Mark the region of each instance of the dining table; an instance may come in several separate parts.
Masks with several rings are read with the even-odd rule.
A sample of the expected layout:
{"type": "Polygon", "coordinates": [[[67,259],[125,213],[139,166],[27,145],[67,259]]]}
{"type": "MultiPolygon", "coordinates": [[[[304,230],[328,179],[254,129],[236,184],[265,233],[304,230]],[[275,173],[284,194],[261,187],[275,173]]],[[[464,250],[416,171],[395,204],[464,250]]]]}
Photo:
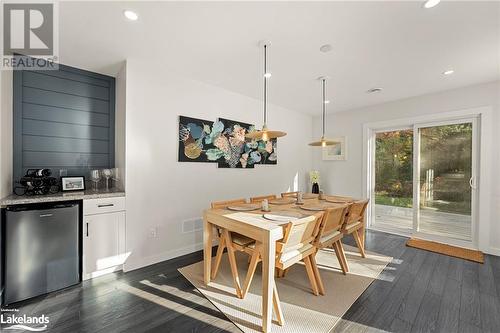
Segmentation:
{"type": "Polygon", "coordinates": [[[276,247],[276,242],[282,239],[284,236],[283,222],[278,222],[264,218],[264,214],[269,213],[279,214],[281,212],[293,212],[298,213],[303,217],[313,215],[328,207],[334,207],[348,202],[347,199],[331,200],[332,202],[325,200],[319,200],[317,196],[310,196],[298,205],[294,198],[287,203],[273,204],[271,199],[269,203],[270,212],[265,212],[261,210],[261,204],[256,209],[242,213],[228,209],[208,209],[204,211],[203,220],[204,266],[204,283],[208,286],[211,280],[212,250],[215,228],[220,228],[246,236],[262,244],[262,332],[271,332],[272,323],[273,299],[273,290],[275,269],[276,247]]]}

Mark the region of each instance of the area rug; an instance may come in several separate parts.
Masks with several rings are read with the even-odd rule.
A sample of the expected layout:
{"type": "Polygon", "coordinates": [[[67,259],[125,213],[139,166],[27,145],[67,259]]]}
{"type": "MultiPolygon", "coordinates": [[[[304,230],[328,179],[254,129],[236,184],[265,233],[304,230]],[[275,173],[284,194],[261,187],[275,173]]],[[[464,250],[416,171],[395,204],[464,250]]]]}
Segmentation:
{"type": "MultiPolygon", "coordinates": [[[[324,296],[313,296],[305,268],[302,264],[297,264],[290,269],[284,278],[276,279],[277,287],[284,316],[285,325],[281,326],[277,325],[274,316],[272,332],[329,332],[336,324],[354,302],[380,274],[393,258],[368,252],[366,258],[361,258],[356,248],[345,246],[346,255],[350,271],[347,275],[343,275],[334,252],[328,249],[320,251],[317,256],[317,260],[321,275],[326,291],[324,296]]],[[[226,254],[222,259],[218,275],[207,287],[203,282],[203,261],[178,269],[185,277],[230,320],[244,332],[260,332],[262,323],[261,318],[261,268],[259,263],[250,290],[244,300],[236,297],[228,259],[226,254]]],[[[244,281],[248,264],[248,256],[242,253],[237,253],[237,259],[240,281],[244,281]]]]}
{"type": "Polygon", "coordinates": [[[484,254],[480,251],[458,247],[446,244],[430,241],[423,240],[414,238],[408,240],[406,245],[412,247],[429,251],[459,258],[480,263],[484,263],[484,254]]]}

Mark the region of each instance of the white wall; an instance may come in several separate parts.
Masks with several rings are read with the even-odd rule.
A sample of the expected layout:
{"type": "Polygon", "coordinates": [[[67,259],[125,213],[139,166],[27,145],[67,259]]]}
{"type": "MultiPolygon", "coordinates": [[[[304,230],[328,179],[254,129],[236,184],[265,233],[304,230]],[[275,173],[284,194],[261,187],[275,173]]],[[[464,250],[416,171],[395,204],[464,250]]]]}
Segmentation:
{"type": "MultiPolygon", "coordinates": [[[[500,254],[500,192],[500,178],[497,173],[500,168],[500,150],[498,128],[500,128],[500,82],[493,82],[422,96],[416,97],[368,107],[331,114],[328,116],[327,129],[328,137],[346,136],[348,140],[348,161],[322,161],[319,149],[313,153],[313,166],[321,172],[322,180],[322,186],[326,192],[342,194],[358,197],[363,194],[363,136],[363,124],[373,122],[395,119],[407,118],[424,115],[468,109],[490,105],[493,109],[494,135],[493,142],[495,143],[490,152],[493,163],[492,174],[486,176],[490,178],[493,184],[491,215],[492,219],[490,232],[491,238],[489,251],[500,254]]],[[[313,126],[316,133],[320,133],[321,127],[321,118],[315,117],[313,126]]]]}
{"type": "Polygon", "coordinates": [[[126,148],[125,144],[126,134],[126,91],[127,87],[126,80],[126,61],[116,75],[116,90],[115,125],[115,166],[118,170],[119,183],[115,185],[120,188],[125,189],[125,178],[126,180],[125,171],[126,173],[125,164],[126,148]]]}
{"type": "Polygon", "coordinates": [[[127,224],[127,249],[131,254],[125,266],[128,270],[190,252],[201,248],[202,231],[183,233],[183,221],[195,219],[199,227],[203,210],[209,207],[211,201],[275,193],[297,188],[303,190],[310,185],[306,182],[311,166],[311,149],[306,145],[311,139],[312,117],[275,106],[269,108],[269,128],[287,131],[287,136],[278,140],[278,166],[257,166],[253,169],[219,169],[213,163],[177,163],[178,141],[178,116],[181,115],[210,120],[223,117],[261,126],[262,102],[216,87],[183,78],[136,61],[128,59],[127,64],[126,153],[127,224]],[[151,238],[150,234],[152,228],[158,228],[158,238],[151,238]]]}
{"type": "Polygon", "coordinates": [[[12,143],[12,130],[13,122],[12,99],[12,82],[13,78],[12,71],[8,70],[0,70],[0,149],[0,199],[12,193],[13,162],[12,143]]]}

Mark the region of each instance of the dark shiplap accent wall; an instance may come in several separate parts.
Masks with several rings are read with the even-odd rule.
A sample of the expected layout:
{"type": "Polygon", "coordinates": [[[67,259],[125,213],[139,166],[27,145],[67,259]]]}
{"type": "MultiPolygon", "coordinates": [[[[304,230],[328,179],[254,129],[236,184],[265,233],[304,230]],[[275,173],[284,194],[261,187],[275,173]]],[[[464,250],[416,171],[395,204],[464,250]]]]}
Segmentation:
{"type": "Polygon", "coordinates": [[[15,184],[28,168],[50,168],[57,178],[60,169],[68,169],[68,175],[82,175],[87,177],[90,169],[114,167],[115,78],[66,66],[59,64],[59,70],[54,71],[18,70],[14,72],[14,182],[15,184]]]}

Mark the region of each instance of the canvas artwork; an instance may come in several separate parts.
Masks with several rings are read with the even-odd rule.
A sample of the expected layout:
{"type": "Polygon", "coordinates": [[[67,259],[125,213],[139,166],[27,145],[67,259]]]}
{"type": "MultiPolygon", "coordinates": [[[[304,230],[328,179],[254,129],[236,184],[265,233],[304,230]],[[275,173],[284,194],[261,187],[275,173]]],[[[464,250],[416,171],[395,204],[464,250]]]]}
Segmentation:
{"type": "Polygon", "coordinates": [[[322,155],[322,159],[325,160],[346,160],[347,158],[346,137],[342,137],[338,138],[335,138],[331,140],[334,141],[339,142],[336,144],[331,146],[323,147],[322,155]]]}
{"type": "Polygon", "coordinates": [[[222,118],[214,122],[186,117],[180,116],[179,121],[179,150],[178,155],[179,161],[186,162],[190,161],[195,162],[216,162],[220,168],[253,168],[255,164],[277,164],[277,139],[270,140],[266,142],[247,139],[245,136],[248,132],[256,130],[254,125],[222,118]]]}
{"type": "Polygon", "coordinates": [[[254,125],[227,119],[221,118],[218,120],[225,127],[220,138],[221,148],[229,147],[229,153],[225,154],[223,159],[219,160],[218,165],[221,168],[252,168],[257,164],[277,164],[277,140],[275,139],[267,142],[252,140],[245,138],[246,133],[256,130],[254,125]]]}
{"type": "Polygon", "coordinates": [[[179,139],[178,162],[217,162],[214,160],[209,160],[207,153],[214,148],[211,134],[214,122],[211,121],[180,116],[179,119],[179,139]]]}

